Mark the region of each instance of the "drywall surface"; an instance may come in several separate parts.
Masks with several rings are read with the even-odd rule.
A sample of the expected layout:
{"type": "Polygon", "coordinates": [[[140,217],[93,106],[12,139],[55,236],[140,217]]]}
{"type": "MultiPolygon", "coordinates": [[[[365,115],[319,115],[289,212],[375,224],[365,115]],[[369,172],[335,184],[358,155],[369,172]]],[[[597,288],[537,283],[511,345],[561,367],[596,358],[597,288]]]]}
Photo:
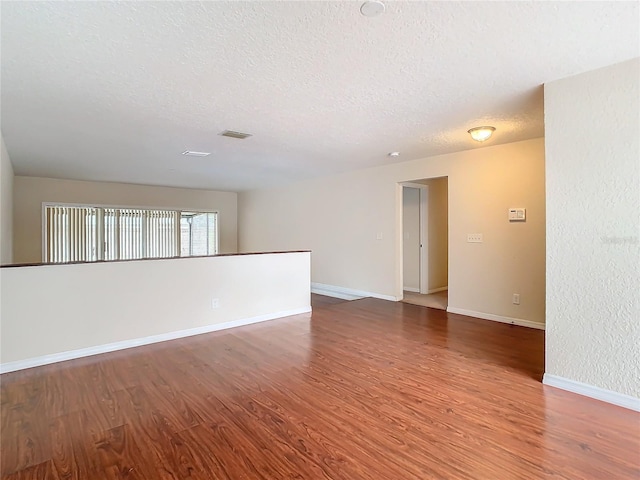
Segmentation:
{"type": "Polygon", "coordinates": [[[10,264],[13,260],[12,246],[13,242],[13,196],[14,174],[11,161],[4,142],[4,139],[0,136],[1,149],[0,154],[0,236],[0,264],[10,264]]]}
{"type": "Polygon", "coordinates": [[[237,249],[237,193],[227,192],[101,182],[93,182],[32,177],[16,176],[14,184],[14,263],[40,262],[42,258],[42,202],[53,202],[121,206],[206,210],[219,212],[219,227],[220,253],[235,253],[237,249]]]}
{"type": "Polygon", "coordinates": [[[2,320],[1,361],[3,365],[49,355],[131,340],[272,314],[310,309],[310,253],[268,254],[94,263],[70,265],[46,265],[3,269],[1,316],[2,320]],[[219,299],[219,308],[213,308],[213,299],[219,299]]]}
{"type": "Polygon", "coordinates": [[[403,288],[411,290],[419,290],[420,286],[420,189],[408,187],[403,187],[403,288]]]}
{"type": "Polygon", "coordinates": [[[448,182],[446,178],[439,178],[420,182],[429,186],[428,217],[428,250],[429,260],[428,265],[429,269],[428,276],[428,289],[431,290],[442,288],[447,286],[448,278],[448,182]]]}
{"type": "Polygon", "coordinates": [[[545,84],[545,105],[547,178],[547,296],[546,373],[559,376],[623,394],[640,397],[640,142],[640,59],[627,62],[545,84]]]}
{"type": "Polygon", "coordinates": [[[297,183],[286,187],[239,193],[239,251],[312,249],[312,282],[402,298],[402,188],[398,182],[448,176],[449,227],[449,307],[544,323],[545,266],[544,138],[509,144],[483,147],[456,153],[409,161],[297,183]],[[508,207],[527,207],[527,221],[515,224],[508,221],[508,207]],[[484,243],[467,243],[467,233],[484,233],[484,243]],[[512,293],[521,294],[521,305],[512,305],[512,293]]]}

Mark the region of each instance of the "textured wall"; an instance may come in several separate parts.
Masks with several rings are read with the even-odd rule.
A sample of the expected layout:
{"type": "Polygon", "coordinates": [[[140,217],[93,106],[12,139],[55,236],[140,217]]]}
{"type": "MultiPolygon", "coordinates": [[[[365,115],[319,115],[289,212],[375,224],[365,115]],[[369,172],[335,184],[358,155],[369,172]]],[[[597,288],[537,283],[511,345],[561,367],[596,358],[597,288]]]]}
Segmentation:
{"type": "Polygon", "coordinates": [[[640,396],[640,128],[640,60],[634,60],[550,83],[545,86],[547,234],[547,300],[546,367],[547,373],[636,397],[640,396]]]}
{"type": "Polygon", "coordinates": [[[50,202],[147,207],[205,210],[219,211],[220,241],[220,253],[235,253],[237,249],[237,194],[232,192],[150,186],[102,182],[90,182],[44,178],[16,176],[14,187],[14,262],[19,263],[40,262],[42,257],[42,202],[50,202]]]}
{"type": "Polygon", "coordinates": [[[11,161],[3,139],[0,135],[0,146],[1,150],[0,159],[0,252],[0,264],[8,264],[12,263],[13,256],[12,252],[13,210],[13,191],[14,175],[11,161]]]}
{"type": "Polygon", "coordinates": [[[545,210],[544,205],[544,139],[537,139],[488,147],[410,161],[301,182],[282,188],[260,190],[242,193],[238,196],[239,243],[241,251],[312,249],[312,281],[320,283],[398,297],[402,296],[402,190],[398,183],[438,177],[448,177],[449,213],[449,305],[456,308],[544,323],[545,210]],[[508,207],[527,207],[527,222],[514,224],[508,221],[508,207]],[[484,233],[484,243],[467,243],[467,233],[484,233]],[[521,293],[521,305],[512,305],[512,293],[521,293]]]}

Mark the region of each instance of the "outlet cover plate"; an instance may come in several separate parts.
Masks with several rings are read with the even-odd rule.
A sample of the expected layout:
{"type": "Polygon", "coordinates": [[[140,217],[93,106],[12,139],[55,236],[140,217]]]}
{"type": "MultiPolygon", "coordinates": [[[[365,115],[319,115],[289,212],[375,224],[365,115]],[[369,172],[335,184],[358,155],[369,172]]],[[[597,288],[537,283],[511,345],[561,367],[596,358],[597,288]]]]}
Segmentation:
{"type": "Polygon", "coordinates": [[[483,243],[483,234],[481,233],[470,233],[468,234],[467,235],[467,242],[470,243],[483,243]]]}

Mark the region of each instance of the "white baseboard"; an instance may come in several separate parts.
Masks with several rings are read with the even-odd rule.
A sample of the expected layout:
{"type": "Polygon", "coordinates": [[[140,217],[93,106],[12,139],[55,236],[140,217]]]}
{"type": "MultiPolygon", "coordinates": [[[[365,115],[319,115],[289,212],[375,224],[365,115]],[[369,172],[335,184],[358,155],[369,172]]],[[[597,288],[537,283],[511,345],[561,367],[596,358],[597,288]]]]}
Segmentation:
{"type": "Polygon", "coordinates": [[[428,291],[427,293],[430,294],[439,292],[448,290],[448,286],[443,286],[445,287],[441,287],[429,290],[428,291]]]}
{"type": "Polygon", "coordinates": [[[640,399],[635,397],[615,392],[579,382],[562,377],[545,373],[543,377],[543,384],[599,400],[605,402],[640,412],[640,399]]]}
{"type": "Polygon", "coordinates": [[[510,324],[544,330],[546,324],[517,318],[502,316],[487,313],[468,310],[449,306],[447,308],[447,312],[468,316],[489,320],[510,324]]]}
{"type": "Polygon", "coordinates": [[[120,350],[206,333],[262,322],[279,318],[311,312],[311,306],[302,308],[272,313],[253,317],[177,331],[101,345],[53,354],[0,364],[0,374],[74,359],[120,350]]]}
{"type": "Polygon", "coordinates": [[[420,293],[420,289],[418,288],[407,287],[403,287],[403,291],[406,291],[414,293],[420,293]]]}
{"type": "Polygon", "coordinates": [[[349,300],[353,300],[370,297],[391,301],[400,301],[397,297],[393,296],[358,290],[342,287],[318,283],[311,283],[311,292],[322,295],[349,300]]]}

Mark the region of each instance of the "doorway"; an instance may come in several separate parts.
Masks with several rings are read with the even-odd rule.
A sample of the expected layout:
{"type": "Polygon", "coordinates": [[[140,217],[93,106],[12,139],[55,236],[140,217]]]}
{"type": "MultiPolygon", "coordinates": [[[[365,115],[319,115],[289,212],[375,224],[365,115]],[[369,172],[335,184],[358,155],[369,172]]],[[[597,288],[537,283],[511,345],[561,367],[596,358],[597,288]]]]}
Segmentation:
{"type": "Polygon", "coordinates": [[[437,178],[425,179],[402,183],[402,285],[404,302],[439,309],[446,310],[448,303],[448,180],[446,176],[437,178]]]}

